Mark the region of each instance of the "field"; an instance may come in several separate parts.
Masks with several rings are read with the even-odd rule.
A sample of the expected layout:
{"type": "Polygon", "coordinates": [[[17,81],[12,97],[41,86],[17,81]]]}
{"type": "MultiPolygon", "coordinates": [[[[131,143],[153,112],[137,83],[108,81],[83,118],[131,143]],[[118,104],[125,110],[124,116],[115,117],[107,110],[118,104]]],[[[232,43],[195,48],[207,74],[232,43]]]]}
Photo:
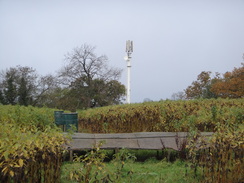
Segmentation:
{"type": "MultiPolygon", "coordinates": [[[[243,160],[244,152],[244,130],[243,125],[244,115],[244,99],[219,99],[215,100],[168,101],[126,105],[122,105],[91,109],[84,111],[78,111],[79,115],[79,132],[106,133],[114,133],[146,131],[150,132],[155,131],[189,131],[192,135],[189,144],[179,153],[174,152],[171,155],[174,159],[165,159],[165,154],[159,160],[155,160],[155,156],[147,152],[142,152],[138,151],[134,152],[124,150],[113,156],[108,162],[104,162],[107,155],[98,147],[82,156],[77,156],[74,163],[63,162],[63,156],[65,152],[63,145],[66,141],[68,137],[64,137],[61,130],[54,123],[54,114],[55,109],[27,107],[22,106],[0,105],[0,182],[69,182],[77,180],[81,182],[91,182],[95,181],[104,182],[142,182],[145,180],[152,182],[241,182],[244,178],[244,164],[243,160]],[[211,131],[215,132],[212,138],[207,142],[199,136],[199,131],[211,131]],[[201,145],[196,147],[196,141],[201,145]],[[182,157],[180,153],[185,153],[182,157]]],[[[170,152],[166,148],[165,153],[170,152]]]]}

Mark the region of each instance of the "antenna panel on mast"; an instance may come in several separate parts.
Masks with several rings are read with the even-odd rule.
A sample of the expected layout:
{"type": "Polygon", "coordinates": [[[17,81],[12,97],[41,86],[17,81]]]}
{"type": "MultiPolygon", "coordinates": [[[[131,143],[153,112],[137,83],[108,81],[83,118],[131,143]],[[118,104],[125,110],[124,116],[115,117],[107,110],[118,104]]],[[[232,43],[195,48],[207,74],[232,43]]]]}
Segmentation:
{"type": "Polygon", "coordinates": [[[126,52],[128,53],[132,53],[133,51],[133,41],[127,40],[126,43],[126,52]]]}

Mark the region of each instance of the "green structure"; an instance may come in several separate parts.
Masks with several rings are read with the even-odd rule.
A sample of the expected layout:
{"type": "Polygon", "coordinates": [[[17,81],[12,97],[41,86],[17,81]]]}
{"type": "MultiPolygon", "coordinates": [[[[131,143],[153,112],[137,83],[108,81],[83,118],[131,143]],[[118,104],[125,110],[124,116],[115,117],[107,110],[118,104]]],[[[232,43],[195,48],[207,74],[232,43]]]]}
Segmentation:
{"type": "Polygon", "coordinates": [[[72,128],[72,126],[76,127],[76,128],[78,132],[78,113],[65,113],[62,111],[55,111],[54,114],[55,119],[55,123],[58,125],[62,125],[63,127],[63,131],[66,131],[72,128]]]}
{"type": "Polygon", "coordinates": [[[63,116],[62,115],[64,111],[54,111],[55,123],[58,125],[65,125],[65,121],[63,120],[63,116]]]}

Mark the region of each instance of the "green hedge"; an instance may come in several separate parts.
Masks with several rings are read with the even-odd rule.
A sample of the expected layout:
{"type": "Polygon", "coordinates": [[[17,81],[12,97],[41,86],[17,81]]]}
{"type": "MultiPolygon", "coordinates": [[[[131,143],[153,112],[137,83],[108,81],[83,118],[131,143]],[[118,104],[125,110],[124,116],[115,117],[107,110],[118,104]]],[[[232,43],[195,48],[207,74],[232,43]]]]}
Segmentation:
{"type": "Polygon", "coordinates": [[[35,182],[39,183],[44,182],[51,183],[60,181],[60,171],[62,156],[64,149],[63,145],[67,139],[63,136],[53,122],[53,111],[46,108],[40,108],[16,106],[5,106],[1,105],[0,109],[0,178],[1,182],[19,182],[23,183],[30,182],[35,182]]]}
{"type": "Polygon", "coordinates": [[[91,109],[79,112],[79,132],[106,133],[114,133],[137,132],[147,131],[150,132],[163,131],[168,132],[197,130],[204,131],[215,131],[216,125],[230,123],[230,124],[239,125],[243,123],[244,115],[244,106],[243,108],[244,99],[213,99],[209,100],[199,100],[177,101],[166,101],[136,104],[113,106],[91,109]]]}

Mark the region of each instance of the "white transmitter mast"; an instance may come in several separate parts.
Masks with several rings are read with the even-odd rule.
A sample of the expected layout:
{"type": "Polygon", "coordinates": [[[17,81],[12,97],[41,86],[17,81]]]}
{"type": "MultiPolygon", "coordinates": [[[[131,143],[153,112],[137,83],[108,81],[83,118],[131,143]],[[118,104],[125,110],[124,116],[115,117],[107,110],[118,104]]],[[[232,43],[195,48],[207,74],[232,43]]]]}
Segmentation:
{"type": "Polygon", "coordinates": [[[130,77],[131,61],[130,63],[131,59],[131,55],[133,51],[133,41],[127,40],[126,43],[126,51],[127,55],[123,58],[127,61],[127,96],[126,100],[127,104],[130,104],[130,98],[131,94],[130,96],[131,90],[130,86],[131,82],[130,77]]]}

